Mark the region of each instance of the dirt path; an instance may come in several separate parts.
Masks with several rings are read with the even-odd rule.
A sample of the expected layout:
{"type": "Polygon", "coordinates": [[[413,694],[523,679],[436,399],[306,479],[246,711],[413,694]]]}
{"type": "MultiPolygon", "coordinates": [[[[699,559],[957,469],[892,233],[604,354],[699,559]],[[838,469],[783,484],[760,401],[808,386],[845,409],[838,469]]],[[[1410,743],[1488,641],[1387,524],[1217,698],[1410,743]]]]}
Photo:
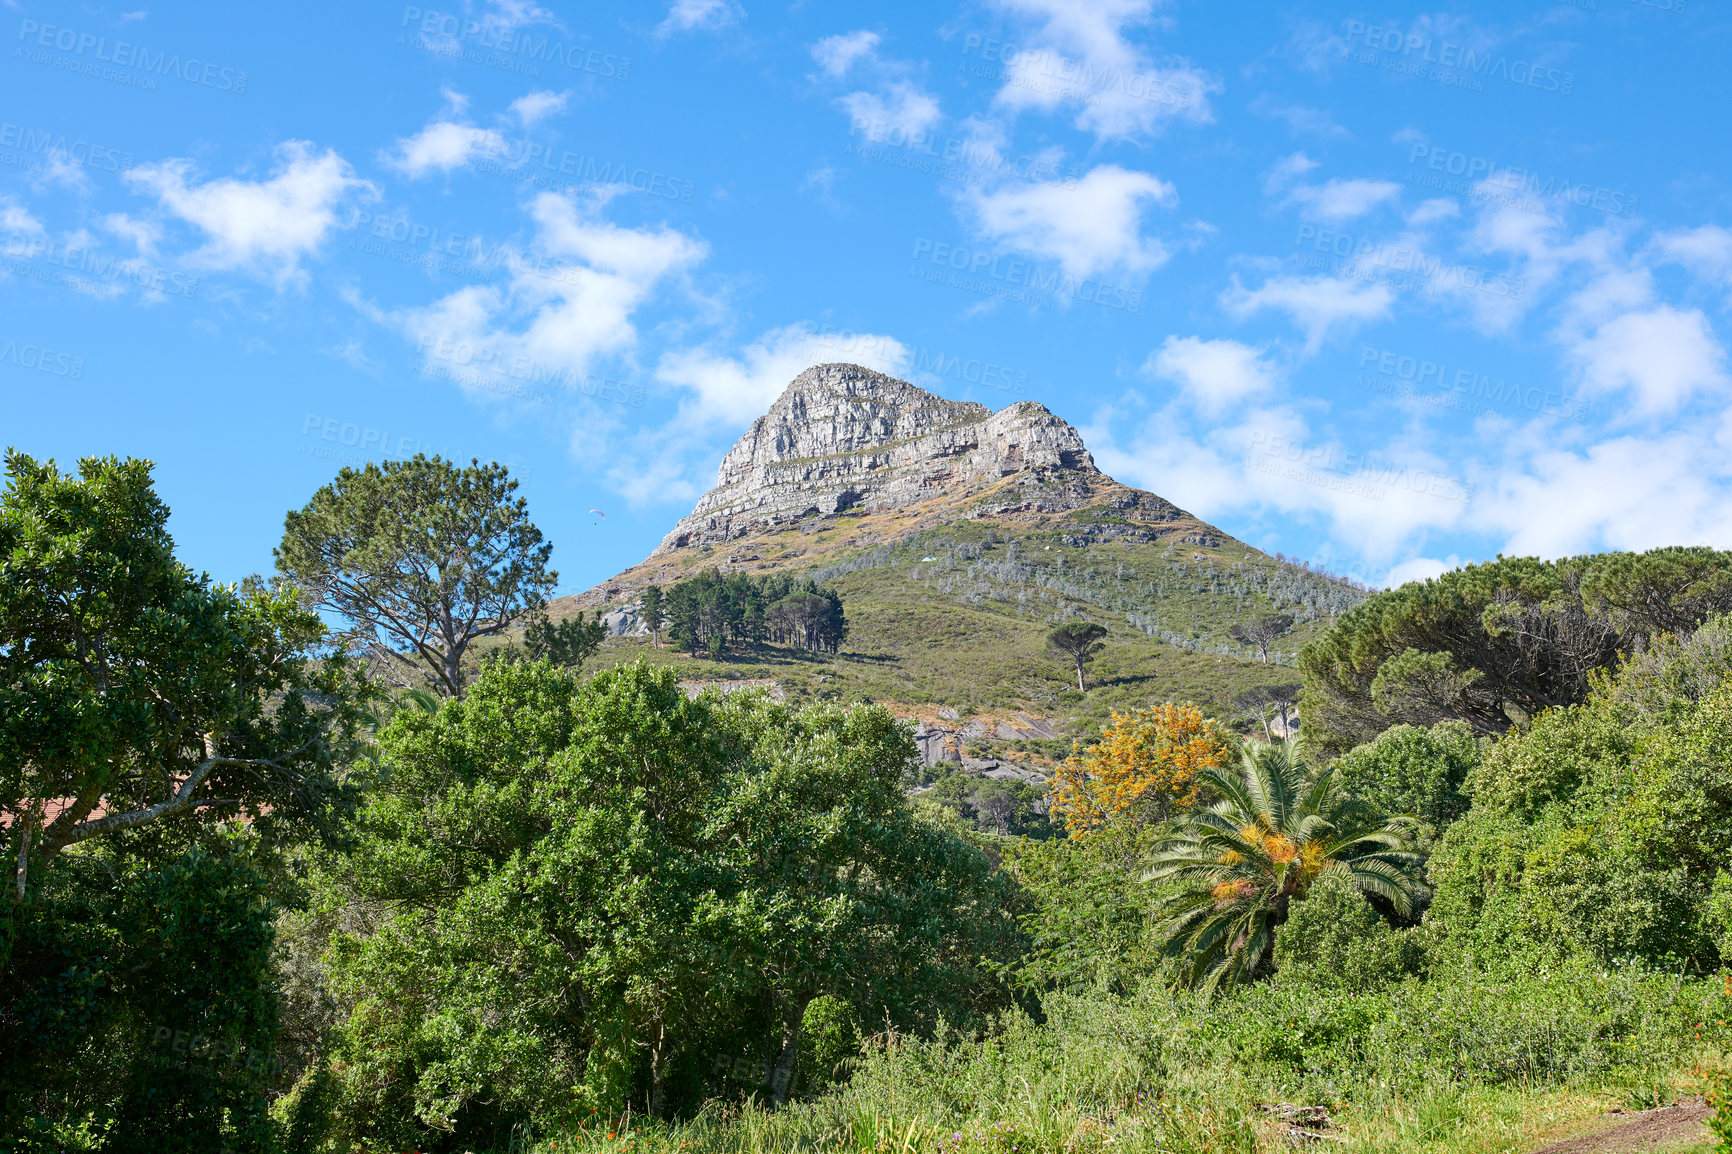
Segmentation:
{"type": "Polygon", "coordinates": [[[1712,1136],[1703,1123],[1710,1111],[1706,1105],[1699,1101],[1645,1111],[1628,1116],[1627,1120],[1599,1132],[1546,1146],[1535,1154],[1619,1154],[1648,1151],[1676,1143],[1712,1141],[1712,1136]]]}

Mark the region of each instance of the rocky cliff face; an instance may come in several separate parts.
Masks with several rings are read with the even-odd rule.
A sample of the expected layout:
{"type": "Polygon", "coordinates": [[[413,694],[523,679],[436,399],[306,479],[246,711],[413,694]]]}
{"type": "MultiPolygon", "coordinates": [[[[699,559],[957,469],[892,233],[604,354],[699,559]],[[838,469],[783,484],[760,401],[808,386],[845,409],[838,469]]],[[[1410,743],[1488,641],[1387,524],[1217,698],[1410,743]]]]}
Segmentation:
{"type": "Polygon", "coordinates": [[[1076,430],[1037,402],[1021,402],[995,413],[980,404],[945,400],[910,384],[853,364],[826,364],[804,371],[722,459],[716,484],[665,538],[658,552],[727,541],[854,509],[871,512],[980,491],[1012,476],[1029,483],[1028,502],[1065,505],[1067,490],[1080,499],[1096,481],[1112,484],[1098,469],[1076,430]]]}

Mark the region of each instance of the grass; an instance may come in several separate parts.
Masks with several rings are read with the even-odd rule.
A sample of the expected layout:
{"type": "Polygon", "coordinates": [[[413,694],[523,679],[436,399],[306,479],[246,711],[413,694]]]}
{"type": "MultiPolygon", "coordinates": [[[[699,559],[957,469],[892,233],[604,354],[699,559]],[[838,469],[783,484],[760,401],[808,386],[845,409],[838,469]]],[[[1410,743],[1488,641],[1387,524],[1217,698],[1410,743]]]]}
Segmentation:
{"type": "MultiPolygon", "coordinates": [[[[1321,1007],[1340,996],[1298,985],[1283,992],[1256,986],[1215,1000],[1146,986],[1133,995],[1048,995],[1039,1018],[1009,1011],[984,1033],[965,1035],[942,1028],[932,1040],[881,1035],[856,1059],[848,1082],[770,1110],[755,1098],[709,1101],[688,1121],[668,1124],[625,1119],[551,1136],[523,1149],[621,1154],[772,1154],[920,1151],[924,1154],[1143,1154],[1218,1151],[1270,1154],[1307,1142],[1288,1127],[1295,1108],[1323,1108],[1329,1116],[1312,1148],[1371,1154],[1514,1154],[1615,1127],[1614,1107],[1630,1112],[1699,1092],[1700,1072],[1723,1062],[1725,1038],[1696,1037],[1694,1022],[1724,999],[1718,982],[1679,982],[1664,974],[1632,971],[1607,975],[1607,984],[1511,974],[1481,982],[1428,991],[1410,981],[1404,995],[1378,1001],[1374,1017],[1331,1039],[1291,1030],[1295,1000],[1321,1007]],[[1436,1030],[1438,998],[1466,1002],[1462,1021],[1436,1030]],[[1514,1075],[1498,1059],[1514,1043],[1540,1064],[1514,1075]],[[1494,1037],[1480,1037],[1468,1021],[1482,1022],[1494,1037]],[[1625,1039],[1615,1048],[1603,1044],[1608,1031],[1625,1039]]],[[[1674,1145],[1675,1154],[1711,1149],[1694,1138],[1674,1145]]]]}
{"type": "MultiPolygon", "coordinates": [[[[1628,1119],[1608,1115],[1611,1110],[1624,1105],[1624,1088],[1616,1084],[1597,1088],[1511,1086],[1489,1087],[1444,1087],[1416,1097],[1394,1096],[1370,1109],[1356,1110],[1347,1121],[1352,1141],[1341,1148],[1365,1154],[1488,1154],[1537,1150],[1548,1144],[1608,1130],[1628,1119]]],[[[1681,1154],[1712,1154],[1712,1140],[1662,1148],[1681,1154]]]]}
{"type": "MultiPolygon", "coordinates": [[[[1229,1077],[1213,1088],[1186,1088],[1158,1096],[1147,1093],[1108,1107],[1018,1102],[1020,1086],[1010,1084],[999,1117],[936,1119],[937,1110],[911,1112],[841,1094],[772,1111],[760,1103],[711,1103],[692,1121],[670,1125],[629,1118],[560,1134],[520,1147],[527,1154],[1016,1154],[1182,1154],[1223,1151],[1266,1154],[1308,1145],[1229,1077]]],[[[1362,1154],[1512,1154],[1535,1151],[1551,1143],[1602,1132],[1629,1120],[1608,1113],[1622,1104],[1623,1087],[1483,1086],[1446,1083],[1417,1095],[1394,1093],[1355,1106],[1336,1105],[1330,1126],[1311,1148],[1362,1154]]],[[[1642,1148],[1662,1154],[1714,1154],[1711,1137],[1642,1148]]]]}
{"type": "MultiPolygon", "coordinates": [[[[753,553],[761,560],[737,566],[755,571],[790,568],[835,586],[844,599],[852,630],[844,652],[833,657],[775,649],[730,652],[719,662],[649,645],[647,638],[613,638],[595,663],[597,668],[638,659],[677,666],[692,680],[776,678],[793,700],[876,700],[926,712],[949,706],[965,716],[1024,710],[1070,723],[1069,736],[1094,736],[1112,711],[1172,700],[1194,700],[1216,717],[1242,719],[1232,700],[1247,688],[1298,680],[1290,664],[1265,664],[1226,635],[1231,625],[1278,609],[1303,618],[1279,644],[1287,660],[1363,594],[1225,539],[1210,547],[1084,539],[1087,523],[1063,521],[1048,529],[973,523],[926,530],[892,542],[866,545],[835,528],[854,547],[812,548],[792,559],[779,558],[791,531],[711,552],[710,563],[753,553]],[[1074,619],[1096,620],[1109,628],[1109,644],[1088,670],[1088,689],[1076,691],[1073,669],[1047,652],[1043,639],[1054,623],[1074,619]]],[[[701,548],[682,561],[688,572],[706,562],[701,548]]]]}

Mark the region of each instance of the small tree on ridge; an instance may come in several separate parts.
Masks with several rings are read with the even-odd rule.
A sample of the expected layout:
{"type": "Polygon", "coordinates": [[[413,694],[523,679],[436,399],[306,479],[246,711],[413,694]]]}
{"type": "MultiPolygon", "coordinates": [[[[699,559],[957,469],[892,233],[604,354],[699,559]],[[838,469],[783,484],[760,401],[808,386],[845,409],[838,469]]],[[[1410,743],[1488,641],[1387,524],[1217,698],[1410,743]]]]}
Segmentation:
{"type": "Polygon", "coordinates": [[[1049,648],[1055,654],[1074,661],[1079,692],[1085,690],[1084,667],[1104,646],[1104,639],[1109,633],[1104,626],[1090,622],[1071,622],[1057,627],[1049,633],[1046,640],[1049,648]]]}

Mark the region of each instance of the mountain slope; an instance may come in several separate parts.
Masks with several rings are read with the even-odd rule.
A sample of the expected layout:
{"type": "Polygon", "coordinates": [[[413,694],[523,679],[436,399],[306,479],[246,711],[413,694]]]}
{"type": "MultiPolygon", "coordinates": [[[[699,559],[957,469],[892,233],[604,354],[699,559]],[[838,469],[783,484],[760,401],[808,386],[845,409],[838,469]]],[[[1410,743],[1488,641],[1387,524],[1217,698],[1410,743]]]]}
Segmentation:
{"type": "Polygon", "coordinates": [[[1024,401],[1000,411],[948,400],[857,365],[823,365],[801,374],[723,458],[716,484],[645,561],[554,609],[607,608],[619,636],[603,658],[610,663],[647,651],[652,660],[683,662],[699,677],[777,677],[794,696],[874,697],[910,705],[1073,714],[1091,722],[1112,708],[1172,697],[1192,697],[1224,714],[1240,689],[1294,679],[1292,669],[1263,664],[1226,635],[1231,625],[1271,612],[1291,613],[1299,623],[1278,645],[1286,656],[1365,594],[1344,582],[1268,557],[1156,495],[1122,485],[1098,469],[1076,429],[1039,404],[1024,401]],[[747,572],[793,571],[836,585],[844,597],[853,631],[840,659],[774,652],[717,663],[650,648],[633,609],[645,584],[667,584],[708,566],[747,572]],[[1112,641],[1093,671],[1100,684],[1081,696],[1042,643],[1053,622],[1087,618],[1108,626],[1112,641]]]}

